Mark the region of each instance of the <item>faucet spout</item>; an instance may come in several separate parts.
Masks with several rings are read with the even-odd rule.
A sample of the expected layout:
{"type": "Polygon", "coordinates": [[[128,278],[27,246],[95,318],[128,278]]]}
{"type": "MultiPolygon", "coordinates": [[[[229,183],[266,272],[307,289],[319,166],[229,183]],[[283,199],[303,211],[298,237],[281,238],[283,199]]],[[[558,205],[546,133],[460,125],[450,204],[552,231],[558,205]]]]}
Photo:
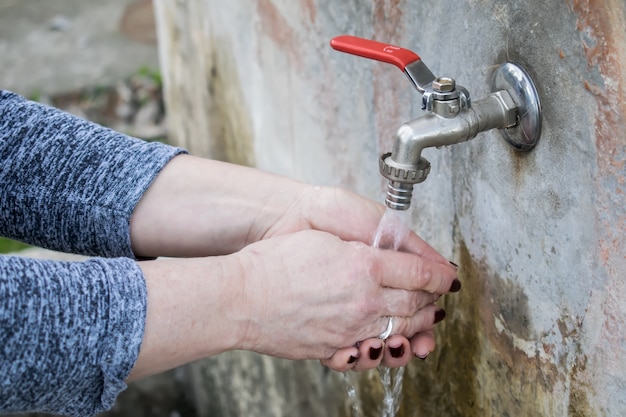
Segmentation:
{"type": "Polygon", "coordinates": [[[380,159],[380,170],[382,175],[389,180],[387,191],[386,203],[388,207],[398,210],[405,210],[410,207],[413,185],[425,181],[430,171],[430,164],[422,155],[424,148],[445,146],[460,143],[473,139],[478,133],[496,128],[507,128],[513,126],[517,123],[517,105],[506,89],[489,94],[485,99],[476,102],[470,107],[460,111],[453,117],[446,117],[432,112],[404,124],[398,129],[391,153],[383,154],[380,159]]]}
{"type": "Polygon", "coordinates": [[[476,102],[469,108],[460,112],[454,118],[446,118],[432,112],[404,124],[398,129],[392,151],[391,158],[395,163],[405,165],[417,165],[421,158],[421,153],[425,148],[446,146],[459,143],[473,139],[478,133],[496,128],[505,128],[515,125],[517,121],[517,107],[508,92],[503,90],[491,94],[484,99],[476,102]]]}

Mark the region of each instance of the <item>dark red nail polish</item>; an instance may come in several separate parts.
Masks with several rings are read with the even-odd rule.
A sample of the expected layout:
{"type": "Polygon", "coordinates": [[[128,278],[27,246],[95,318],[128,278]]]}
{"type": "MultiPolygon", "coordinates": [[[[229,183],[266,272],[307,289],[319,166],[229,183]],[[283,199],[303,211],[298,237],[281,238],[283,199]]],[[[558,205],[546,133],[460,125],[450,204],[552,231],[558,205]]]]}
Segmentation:
{"type": "Polygon", "coordinates": [[[352,356],[352,354],[349,358],[347,363],[350,364],[352,364],[356,362],[358,358],[359,357],[352,356]]]}
{"type": "Polygon", "coordinates": [[[403,356],[405,352],[405,350],[404,345],[399,345],[401,346],[395,348],[391,347],[389,349],[391,356],[395,358],[399,358],[403,356]]]}
{"type": "Polygon", "coordinates": [[[453,293],[458,292],[461,288],[461,282],[457,279],[455,279],[452,283],[449,291],[453,293]]]}
{"type": "Polygon", "coordinates": [[[434,317],[434,324],[441,322],[446,316],[446,313],[444,309],[439,309],[441,310],[436,311],[434,317]]]}
{"type": "Polygon", "coordinates": [[[371,360],[377,360],[379,357],[382,351],[382,346],[378,348],[373,348],[373,347],[369,349],[369,356],[371,360]]]}

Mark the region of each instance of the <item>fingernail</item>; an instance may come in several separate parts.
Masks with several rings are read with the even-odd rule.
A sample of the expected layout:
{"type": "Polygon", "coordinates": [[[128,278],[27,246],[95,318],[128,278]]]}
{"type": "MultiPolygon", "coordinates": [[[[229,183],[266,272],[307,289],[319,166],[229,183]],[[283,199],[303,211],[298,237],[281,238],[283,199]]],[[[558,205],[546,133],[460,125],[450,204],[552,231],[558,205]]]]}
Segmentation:
{"type": "Polygon", "coordinates": [[[461,282],[457,279],[455,279],[452,283],[452,284],[449,291],[453,293],[458,292],[461,288],[461,282]]]}
{"type": "Polygon", "coordinates": [[[427,353],[427,355],[422,357],[423,356],[415,356],[418,358],[423,361],[427,359],[428,355],[427,353]]]}
{"type": "Polygon", "coordinates": [[[405,351],[404,345],[399,345],[401,346],[394,348],[395,347],[391,347],[389,348],[391,356],[395,358],[399,358],[403,356],[405,351]]]}
{"type": "Polygon", "coordinates": [[[373,347],[369,349],[369,356],[371,360],[377,360],[379,357],[382,351],[382,346],[378,347],[380,348],[373,348],[373,347]]]}
{"type": "Polygon", "coordinates": [[[349,358],[347,363],[350,364],[352,364],[356,362],[358,358],[359,357],[352,356],[352,354],[349,358]]]}
{"type": "Polygon", "coordinates": [[[448,262],[452,265],[450,266],[453,266],[457,271],[459,267],[459,266],[455,263],[451,261],[448,262]]]}
{"type": "Polygon", "coordinates": [[[435,312],[434,320],[434,324],[441,322],[446,316],[446,312],[443,308],[435,312]]]}

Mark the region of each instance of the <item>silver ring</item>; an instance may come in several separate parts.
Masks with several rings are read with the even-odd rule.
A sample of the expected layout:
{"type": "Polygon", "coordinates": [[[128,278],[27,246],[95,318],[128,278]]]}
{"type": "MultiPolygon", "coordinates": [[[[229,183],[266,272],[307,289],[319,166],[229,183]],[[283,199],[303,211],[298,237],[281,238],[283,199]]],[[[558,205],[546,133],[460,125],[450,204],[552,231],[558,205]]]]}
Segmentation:
{"type": "Polygon", "coordinates": [[[386,340],[390,335],[393,329],[393,317],[389,316],[388,318],[388,322],[387,327],[384,332],[379,335],[378,338],[382,340],[386,340]]]}

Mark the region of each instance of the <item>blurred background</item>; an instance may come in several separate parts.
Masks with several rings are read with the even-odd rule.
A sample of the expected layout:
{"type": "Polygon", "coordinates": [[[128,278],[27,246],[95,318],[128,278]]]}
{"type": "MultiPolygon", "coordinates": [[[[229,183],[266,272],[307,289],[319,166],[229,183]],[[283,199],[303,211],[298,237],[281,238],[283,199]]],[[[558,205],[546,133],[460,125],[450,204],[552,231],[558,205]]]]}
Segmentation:
{"type": "Polygon", "coordinates": [[[165,135],[165,122],[161,97],[161,83],[152,2],[148,0],[114,0],[103,2],[92,0],[3,0],[0,4],[0,55],[1,59],[0,84],[1,88],[13,91],[29,98],[56,106],[138,137],[149,139],[163,139],[165,135]]]}
{"type": "MultiPolygon", "coordinates": [[[[0,5],[0,89],[9,90],[34,100],[60,108],[82,117],[142,139],[166,141],[166,119],[162,96],[161,74],[158,65],[158,55],[152,2],[148,0],[1,0],[0,5]]],[[[115,408],[102,416],[150,416],[177,417],[196,416],[193,406],[186,396],[186,390],[179,370],[133,384],[119,398],[115,408]]],[[[18,242],[0,238],[0,253],[17,253],[28,256],[61,259],[79,259],[79,257],[29,247],[18,242]]],[[[34,417],[44,414],[30,414],[34,417]]]]}

